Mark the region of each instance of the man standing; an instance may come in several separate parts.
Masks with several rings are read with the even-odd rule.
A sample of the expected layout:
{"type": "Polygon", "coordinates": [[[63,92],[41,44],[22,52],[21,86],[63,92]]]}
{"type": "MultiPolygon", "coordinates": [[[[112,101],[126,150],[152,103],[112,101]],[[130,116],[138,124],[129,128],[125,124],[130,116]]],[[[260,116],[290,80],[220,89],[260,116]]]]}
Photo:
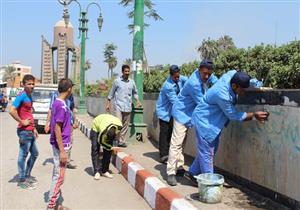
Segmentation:
{"type": "Polygon", "coordinates": [[[24,87],[24,91],[20,92],[17,96],[12,105],[10,109],[10,114],[19,124],[17,130],[17,134],[19,138],[19,152],[18,163],[19,179],[18,186],[23,189],[31,190],[36,188],[37,180],[31,176],[31,172],[35,162],[38,156],[38,150],[36,144],[36,138],[38,137],[38,133],[34,125],[34,121],[32,113],[32,102],[31,94],[34,88],[35,84],[35,78],[31,75],[24,75],[22,82],[24,87]],[[30,151],[30,157],[25,165],[26,158],[30,151]]]}
{"type": "Polygon", "coordinates": [[[61,79],[58,85],[58,89],[59,95],[54,102],[52,106],[51,113],[51,126],[50,133],[51,131],[50,142],[51,146],[52,144],[53,156],[53,161],[54,165],[52,179],[51,187],[49,193],[48,209],[68,209],[62,206],[60,198],[61,196],[61,187],[64,181],[65,171],[67,163],[68,158],[68,154],[70,150],[71,144],[71,109],[67,106],[66,101],[72,93],[73,82],[69,79],[61,79]]]}
{"type": "Polygon", "coordinates": [[[268,119],[268,112],[259,111],[254,113],[252,112],[247,113],[237,111],[235,107],[236,102],[239,95],[243,95],[245,90],[244,89],[249,87],[250,83],[250,76],[243,72],[238,72],[235,70],[231,70],[224,74],[212,88],[208,90],[206,94],[195,109],[192,118],[192,122],[195,126],[196,132],[197,155],[189,170],[190,177],[203,173],[213,173],[213,158],[217,150],[219,143],[219,137],[223,128],[228,124],[230,120],[241,121],[247,121],[256,118],[258,121],[263,122],[268,119]]]}
{"type": "Polygon", "coordinates": [[[207,90],[209,88],[218,80],[216,76],[212,75],[213,65],[212,61],[208,59],[204,59],[200,64],[198,69],[196,69],[190,77],[185,84],[183,88],[180,92],[177,100],[174,104],[172,110],[172,115],[174,119],[174,126],[171,139],[170,145],[169,156],[167,164],[167,183],[172,186],[177,185],[176,174],[183,175],[185,171],[182,166],[184,165],[183,145],[185,137],[186,137],[187,129],[191,127],[191,119],[192,113],[195,108],[200,101],[207,90]]]}
{"type": "Polygon", "coordinates": [[[187,79],[187,77],[180,75],[180,68],[176,65],[172,65],[169,70],[170,75],[164,83],[161,89],[156,105],[156,114],[159,120],[160,129],[159,140],[159,150],[161,162],[165,164],[168,159],[169,149],[170,145],[170,141],[173,128],[173,120],[171,115],[172,107],[176,100],[179,93],[187,79]]]}
{"type": "Polygon", "coordinates": [[[108,96],[106,106],[106,111],[109,112],[111,111],[111,101],[113,98],[113,106],[114,110],[113,110],[116,117],[118,117],[121,121],[123,125],[123,127],[120,133],[119,141],[118,146],[121,147],[127,147],[127,144],[125,139],[128,129],[130,119],[130,115],[132,110],[132,97],[136,98],[137,103],[137,107],[141,107],[141,104],[138,97],[137,90],[135,82],[131,79],[129,78],[130,72],[130,67],[127,65],[123,65],[122,68],[122,75],[121,77],[116,79],[113,84],[108,96]]]}
{"type": "MultiPolygon", "coordinates": [[[[66,101],[67,106],[68,106],[71,111],[72,116],[71,117],[72,132],[74,128],[75,130],[78,126],[76,122],[76,120],[74,110],[75,106],[73,94],[71,94],[66,101]]],[[[50,130],[51,112],[52,106],[54,102],[59,95],[59,93],[60,92],[56,91],[52,94],[51,98],[48,112],[47,117],[46,124],[44,129],[45,133],[48,133],[50,130]]],[[[76,169],[77,167],[76,165],[71,163],[71,151],[73,143],[73,136],[71,136],[71,142],[72,144],[70,148],[69,153],[67,165],[66,167],[69,169],[76,169]]]]}
{"type": "Polygon", "coordinates": [[[94,179],[99,181],[101,172],[101,175],[107,178],[114,178],[109,172],[109,167],[112,151],[113,142],[119,133],[122,128],[122,123],[119,118],[109,114],[100,114],[94,119],[92,123],[92,127],[90,136],[91,140],[91,155],[94,172],[94,179]],[[103,147],[103,153],[102,164],[100,167],[100,145],[104,146],[103,147]]]}

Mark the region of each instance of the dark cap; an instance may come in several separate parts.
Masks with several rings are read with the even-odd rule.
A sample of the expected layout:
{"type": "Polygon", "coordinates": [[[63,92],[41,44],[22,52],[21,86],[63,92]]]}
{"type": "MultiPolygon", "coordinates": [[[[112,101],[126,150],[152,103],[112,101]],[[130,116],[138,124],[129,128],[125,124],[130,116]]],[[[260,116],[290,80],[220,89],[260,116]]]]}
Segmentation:
{"type": "Polygon", "coordinates": [[[180,72],[180,70],[178,66],[176,65],[171,65],[171,66],[169,70],[169,71],[171,75],[175,73],[180,72]]]}
{"type": "Polygon", "coordinates": [[[67,90],[75,85],[72,81],[72,80],[64,78],[65,79],[61,79],[59,82],[58,87],[58,91],[59,93],[66,92],[67,90]]]}
{"type": "Polygon", "coordinates": [[[232,84],[236,84],[242,88],[249,88],[250,84],[250,80],[251,78],[247,73],[243,72],[239,72],[235,73],[230,82],[232,84]]]}
{"type": "Polygon", "coordinates": [[[210,70],[214,69],[213,68],[213,64],[212,60],[208,59],[203,59],[200,64],[199,67],[199,68],[203,68],[204,67],[210,70]]]}

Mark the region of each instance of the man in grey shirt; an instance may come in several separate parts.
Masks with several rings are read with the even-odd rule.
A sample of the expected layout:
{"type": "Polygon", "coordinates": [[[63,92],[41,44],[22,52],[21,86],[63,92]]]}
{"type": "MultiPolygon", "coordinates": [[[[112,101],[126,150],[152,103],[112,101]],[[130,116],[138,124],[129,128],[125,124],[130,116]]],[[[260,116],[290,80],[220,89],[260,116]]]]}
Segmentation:
{"type": "Polygon", "coordinates": [[[122,76],[118,78],[115,80],[111,89],[108,96],[106,106],[106,111],[109,112],[113,111],[116,117],[117,117],[122,121],[123,127],[121,131],[120,132],[119,142],[118,146],[121,147],[127,147],[125,137],[128,130],[129,123],[130,119],[130,115],[132,110],[132,97],[134,97],[137,101],[137,107],[141,107],[141,104],[138,97],[136,85],[134,81],[130,78],[129,79],[130,71],[130,67],[127,65],[123,65],[122,68],[122,76]],[[113,110],[111,110],[111,101],[113,98],[113,110]]]}

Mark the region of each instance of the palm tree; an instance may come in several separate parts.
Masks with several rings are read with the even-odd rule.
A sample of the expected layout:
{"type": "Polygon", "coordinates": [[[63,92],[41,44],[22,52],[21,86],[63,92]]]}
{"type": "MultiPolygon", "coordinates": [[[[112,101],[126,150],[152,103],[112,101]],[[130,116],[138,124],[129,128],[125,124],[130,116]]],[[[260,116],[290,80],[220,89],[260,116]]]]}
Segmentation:
{"type": "Polygon", "coordinates": [[[15,82],[16,72],[16,68],[12,66],[5,66],[4,69],[5,67],[5,72],[3,76],[3,81],[5,81],[10,80],[12,84],[12,86],[13,86],[15,82]]]}
{"type": "Polygon", "coordinates": [[[104,62],[108,64],[108,78],[109,76],[109,71],[111,74],[111,79],[113,76],[113,69],[116,67],[117,63],[117,58],[118,57],[114,56],[114,52],[117,48],[117,46],[112,43],[109,43],[105,45],[104,52],[103,51],[104,55],[104,59],[105,58],[104,62]]]}
{"type": "Polygon", "coordinates": [[[210,59],[214,60],[218,55],[218,43],[214,40],[210,40],[210,38],[207,39],[209,40],[203,40],[201,45],[197,48],[197,50],[200,54],[200,56],[204,59],[210,59]]]}
{"type": "Polygon", "coordinates": [[[128,58],[127,58],[122,62],[126,65],[131,66],[132,62],[132,59],[128,58]]]}
{"type": "MultiPolygon", "coordinates": [[[[144,3],[147,9],[144,14],[146,17],[154,19],[155,21],[159,20],[163,20],[163,19],[157,12],[154,8],[155,3],[154,5],[151,0],[145,0],[144,3]]],[[[134,0],[120,0],[120,3],[118,4],[125,6],[123,7],[127,7],[132,3],[134,3],[134,0]]],[[[127,14],[128,16],[128,18],[133,19],[134,15],[134,9],[127,14]]],[[[128,28],[130,31],[130,33],[133,33],[134,27],[134,25],[129,23],[128,28]]],[[[149,26],[151,24],[144,23],[144,26],[145,28],[149,26]]]]}
{"type": "Polygon", "coordinates": [[[221,37],[217,40],[218,44],[218,47],[220,51],[226,51],[233,48],[237,48],[236,47],[233,41],[233,40],[230,36],[226,35],[225,35],[221,37]]]}

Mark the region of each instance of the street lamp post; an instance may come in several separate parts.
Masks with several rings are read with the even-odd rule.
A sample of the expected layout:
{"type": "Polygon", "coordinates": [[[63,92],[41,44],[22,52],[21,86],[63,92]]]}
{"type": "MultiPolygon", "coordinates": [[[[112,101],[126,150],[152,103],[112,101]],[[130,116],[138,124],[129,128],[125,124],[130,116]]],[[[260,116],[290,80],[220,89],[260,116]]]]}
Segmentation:
{"type": "Polygon", "coordinates": [[[79,28],[81,40],[81,52],[80,73],[80,100],[78,110],[79,114],[83,114],[86,113],[85,94],[85,44],[87,37],[88,25],[87,27],[88,20],[87,16],[88,14],[88,10],[91,5],[95,5],[99,8],[100,12],[98,19],[97,18],[99,32],[100,31],[101,31],[103,20],[100,4],[93,2],[88,4],[86,8],[86,10],[83,10],[79,1],[75,0],[58,0],[60,4],[64,5],[64,12],[63,17],[67,28],[69,22],[70,16],[68,12],[68,5],[72,3],[72,2],[76,2],[78,5],[80,9],[80,20],[79,18],[80,24],[79,28]]]}

